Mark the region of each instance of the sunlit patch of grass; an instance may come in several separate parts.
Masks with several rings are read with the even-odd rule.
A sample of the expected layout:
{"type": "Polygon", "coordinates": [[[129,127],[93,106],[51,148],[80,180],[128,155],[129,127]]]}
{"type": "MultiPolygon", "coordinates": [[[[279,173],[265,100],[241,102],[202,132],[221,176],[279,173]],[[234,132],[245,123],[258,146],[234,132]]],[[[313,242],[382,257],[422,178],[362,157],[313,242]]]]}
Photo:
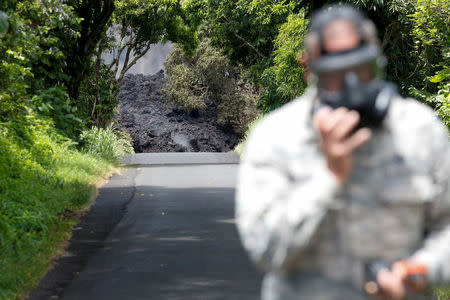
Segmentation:
{"type": "Polygon", "coordinates": [[[114,124],[112,124],[105,128],[105,129],[94,127],[88,130],[83,131],[81,135],[82,148],[83,152],[88,153],[104,160],[111,161],[116,161],[125,154],[135,153],[131,145],[131,138],[126,134],[115,129],[114,124]]]}

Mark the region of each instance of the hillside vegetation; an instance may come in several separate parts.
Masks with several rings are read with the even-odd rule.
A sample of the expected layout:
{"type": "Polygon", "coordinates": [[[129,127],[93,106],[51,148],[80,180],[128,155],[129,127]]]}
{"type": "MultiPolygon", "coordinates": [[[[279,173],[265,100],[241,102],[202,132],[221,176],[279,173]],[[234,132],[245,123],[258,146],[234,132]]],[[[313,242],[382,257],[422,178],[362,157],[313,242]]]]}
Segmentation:
{"type": "MultiPolygon", "coordinates": [[[[129,139],[115,131],[111,126],[103,128],[91,127],[109,123],[114,113],[115,100],[108,95],[100,95],[93,104],[83,89],[78,98],[69,97],[69,85],[72,81],[68,62],[72,49],[80,37],[80,20],[73,7],[56,0],[44,1],[1,1],[0,6],[0,244],[0,299],[21,299],[42,277],[50,265],[50,261],[60,250],[82,210],[90,204],[95,194],[95,185],[115,170],[120,155],[132,152],[129,139]]],[[[95,73],[86,68],[84,80],[95,80],[95,73]]],[[[103,77],[98,81],[105,81],[109,77],[103,77]]]]}

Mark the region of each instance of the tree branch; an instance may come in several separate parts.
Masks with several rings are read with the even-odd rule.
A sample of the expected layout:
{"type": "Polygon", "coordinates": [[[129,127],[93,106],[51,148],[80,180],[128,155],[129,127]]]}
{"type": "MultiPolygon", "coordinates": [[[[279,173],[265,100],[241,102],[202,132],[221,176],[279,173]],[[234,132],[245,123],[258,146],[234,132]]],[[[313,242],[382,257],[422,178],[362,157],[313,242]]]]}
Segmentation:
{"type": "MultiPolygon", "coordinates": [[[[257,48],[247,41],[241,36],[237,33],[238,32],[233,31],[234,36],[236,37],[240,40],[246,45],[255,51],[261,58],[265,58],[265,57],[257,48]]],[[[228,23],[232,23],[227,19],[229,18],[224,17],[224,18],[228,23]]]]}
{"type": "Polygon", "coordinates": [[[266,57],[257,49],[257,48],[247,41],[242,37],[235,32],[232,33],[237,37],[237,38],[243,42],[252,49],[262,58],[266,57]]]}
{"type": "Polygon", "coordinates": [[[128,65],[123,67],[120,75],[118,80],[117,81],[118,84],[120,84],[124,76],[129,69],[136,64],[138,60],[144,56],[149,50],[151,48],[151,44],[149,44],[139,55],[133,58],[133,59],[128,65]]]}

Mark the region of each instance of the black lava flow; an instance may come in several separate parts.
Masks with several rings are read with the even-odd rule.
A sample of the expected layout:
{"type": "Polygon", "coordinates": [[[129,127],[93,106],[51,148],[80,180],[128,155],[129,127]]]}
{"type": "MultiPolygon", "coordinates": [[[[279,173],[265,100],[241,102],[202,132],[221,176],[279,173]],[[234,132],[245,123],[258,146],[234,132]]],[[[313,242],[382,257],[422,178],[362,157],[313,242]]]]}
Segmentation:
{"type": "Polygon", "coordinates": [[[146,76],[141,74],[133,75],[126,75],[122,81],[119,96],[119,109],[120,113],[116,116],[116,120],[121,130],[127,132],[133,140],[133,146],[136,153],[149,152],[226,152],[232,150],[238,143],[238,135],[228,129],[220,126],[217,122],[217,107],[210,102],[205,110],[193,113],[186,113],[183,109],[172,104],[168,101],[168,97],[164,94],[163,89],[166,81],[162,70],[156,74],[146,76]]]}

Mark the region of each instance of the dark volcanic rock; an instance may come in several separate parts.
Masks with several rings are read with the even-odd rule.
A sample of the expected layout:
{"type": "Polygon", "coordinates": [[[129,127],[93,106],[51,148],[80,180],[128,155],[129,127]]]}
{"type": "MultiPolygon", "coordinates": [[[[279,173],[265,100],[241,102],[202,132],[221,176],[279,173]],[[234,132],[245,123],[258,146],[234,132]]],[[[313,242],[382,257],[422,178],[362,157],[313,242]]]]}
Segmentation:
{"type": "Polygon", "coordinates": [[[204,111],[188,113],[178,107],[172,105],[162,91],[165,84],[164,72],[160,71],[156,75],[145,76],[141,74],[135,75],[126,75],[122,82],[119,97],[120,103],[119,107],[120,113],[116,118],[121,129],[131,135],[136,152],[225,152],[232,150],[238,142],[238,136],[217,124],[217,110],[214,104],[209,104],[204,111]]]}

